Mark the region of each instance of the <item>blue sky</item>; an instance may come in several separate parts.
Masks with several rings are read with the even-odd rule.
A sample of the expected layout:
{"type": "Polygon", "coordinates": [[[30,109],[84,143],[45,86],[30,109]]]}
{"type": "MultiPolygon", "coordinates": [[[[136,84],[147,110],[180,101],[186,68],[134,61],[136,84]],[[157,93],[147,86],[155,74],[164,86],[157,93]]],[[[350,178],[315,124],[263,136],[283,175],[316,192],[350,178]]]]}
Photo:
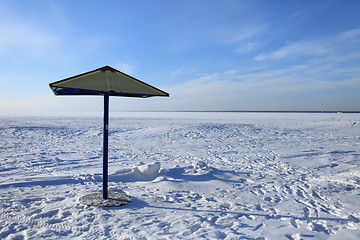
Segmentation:
{"type": "Polygon", "coordinates": [[[98,97],[55,97],[47,85],[52,82],[108,65],[170,93],[170,98],[133,99],[111,97],[111,111],[179,110],[360,110],[360,0],[334,0],[300,1],[282,0],[274,1],[262,0],[228,0],[224,1],[198,0],[177,1],[167,0],[140,1],[50,0],[1,0],[0,5],[0,80],[1,86],[0,111],[102,111],[102,99],[98,97]]]}

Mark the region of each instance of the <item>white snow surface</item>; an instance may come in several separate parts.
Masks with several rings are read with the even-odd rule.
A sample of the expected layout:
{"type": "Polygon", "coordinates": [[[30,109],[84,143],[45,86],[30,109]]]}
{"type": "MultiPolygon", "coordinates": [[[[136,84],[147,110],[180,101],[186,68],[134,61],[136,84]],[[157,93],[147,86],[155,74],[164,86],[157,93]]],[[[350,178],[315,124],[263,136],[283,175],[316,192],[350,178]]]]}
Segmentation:
{"type": "Polygon", "coordinates": [[[78,200],[82,195],[102,191],[102,115],[72,116],[63,117],[51,116],[0,116],[0,223],[0,239],[211,239],[290,239],[360,239],[360,165],[360,114],[297,113],[111,113],[109,139],[109,191],[129,194],[132,198],[131,204],[120,207],[91,207],[80,204],[78,200]]]}

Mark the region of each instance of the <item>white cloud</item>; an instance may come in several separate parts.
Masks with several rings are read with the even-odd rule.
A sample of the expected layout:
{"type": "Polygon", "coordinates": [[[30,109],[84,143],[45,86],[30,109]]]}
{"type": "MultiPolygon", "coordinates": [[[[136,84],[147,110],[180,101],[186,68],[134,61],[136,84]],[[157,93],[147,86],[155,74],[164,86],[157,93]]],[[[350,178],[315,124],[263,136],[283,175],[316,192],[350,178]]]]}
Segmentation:
{"type": "Polygon", "coordinates": [[[222,43],[228,45],[232,45],[239,46],[235,50],[235,52],[244,53],[251,52],[256,50],[263,45],[264,40],[260,41],[259,38],[267,29],[267,27],[265,24],[253,23],[246,23],[248,24],[243,24],[235,26],[223,26],[220,28],[216,28],[216,34],[218,38],[222,39],[222,43]]]}
{"type": "Polygon", "coordinates": [[[137,67],[133,64],[126,63],[122,62],[124,63],[119,63],[114,65],[118,67],[114,67],[117,68],[121,71],[127,74],[133,74],[135,71],[137,67]]]}
{"type": "Polygon", "coordinates": [[[303,42],[298,42],[290,44],[270,53],[266,54],[264,53],[260,54],[255,57],[255,60],[259,61],[268,60],[276,60],[285,58],[290,57],[294,57],[305,55],[316,55],[323,54],[330,51],[332,49],[325,45],[320,42],[302,41],[303,42]]]}
{"type": "Polygon", "coordinates": [[[251,52],[256,50],[263,45],[258,41],[252,41],[254,42],[249,42],[241,43],[239,47],[235,50],[235,52],[242,53],[246,53],[251,52]]]}
{"type": "Polygon", "coordinates": [[[0,18],[0,55],[8,54],[12,55],[21,53],[22,54],[30,54],[35,57],[44,53],[58,44],[58,38],[53,34],[43,29],[40,25],[35,23],[28,19],[24,19],[14,13],[2,8],[1,11],[2,15],[0,18]]]}
{"type": "MultiPolygon", "coordinates": [[[[336,68],[336,72],[330,72],[320,64],[318,69],[309,64],[290,66],[284,69],[268,70],[261,69],[251,72],[231,70],[206,75],[178,84],[158,87],[170,93],[170,98],[157,97],[145,99],[112,97],[110,105],[111,111],[124,111],[167,110],[171,111],[178,110],[324,110],[323,106],[316,102],[309,104],[309,94],[316,92],[320,96],[327,95],[329,99],[320,99],[324,102],[328,101],[327,110],[340,110],[332,109],[331,94],[340,89],[360,89],[359,71],[346,65],[342,68],[336,68]],[[348,77],[341,77],[344,70],[353,73],[348,77]],[[339,79],[331,81],[327,78],[339,75],[339,79]]],[[[101,97],[88,97],[84,96],[74,97],[58,97],[49,94],[42,96],[24,99],[0,100],[0,110],[37,111],[90,111],[101,112],[103,102],[101,97]]],[[[338,98],[347,99],[346,104],[351,101],[353,105],[343,104],[343,110],[355,110],[360,103],[360,99],[349,100],[346,94],[339,92],[338,98]]],[[[337,106],[342,106],[340,101],[337,106]]]]}
{"type": "Polygon", "coordinates": [[[227,33],[223,33],[226,38],[227,38],[226,42],[231,43],[237,43],[241,42],[246,41],[262,33],[266,30],[266,27],[262,25],[254,25],[248,24],[250,25],[245,25],[236,29],[229,29],[227,33]]]}
{"type": "Polygon", "coordinates": [[[46,51],[57,43],[57,39],[53,35],[49,34],[34,26],[27,24],[17,23],[13,23],[15,24],[0,25],[0,36],[1,34],[0,43],[0,54],[10,54],[16,52],[26,52],[37,55],[46,51]]]}
{"type": "Polygon", "coordinates": [[[350,47],[354,42],[357,43],[359,42],[360,30],[359,28],[347,31],[328,37],[320,39],[312,40],[313,41],[307,40],[299,41],[288,44],[276,50],[269,53],[262,53],[257,55],[254,59],[258,61],[271,60],[276,60],[294,57],[309,56],[324,56],[329,53],[336,51],[339,51],[347,47],[350,47]]]}
{"type": "Polygon", "coordinates": [[[359,75],[360,71],[354,67],[345,66],[341,67],[339,66],[332,72],[325,68],[320,64],[315,67],[311,64],[302,64],[290,66],[286,68],[271,70],[260,69],[254,72],[228,71],[220,73],[211,74],[174,86],[163,87],[170,93],[170,99],[166,100],[161,103],[157,102],[157,107],[168,108],[165,110],[278,110],[300,110],[323,110],[324,105],[329,110],[340,110],[338,109],[332,109],[333,106],[331,101],[334,96],[333,92],[339,92],[336,97],[347,99],[347,101],[337,103],[337,107],[342,105],[344,110],[358,109],[360,99],[348,100],[352,96],[348,96],[341,90],[348,89],[360,89],[359,75]],[[328,99],[322,99],[317,102],[309,103],[310,96],[315,93],[320,96],[326,95],[328,99]],[[350,76],[343,77],[344,71],[352,74],[350,76]],[[352,105],[347,103],[352,101],[352,105]],[[302,96],[301,98],[293,96],[302,96]],[[319,105],[321,101],[323,105],[319,105]],[[338,79],[331,79],[334,77],[338,79]]]}
{"type": "MultiPolygon", "coordinates": [[[[50,2],[41,5],[41,9],[37,9],[38,12],[45,12],[35,16],[34,9],[38,8],[34,5],[33,13],[28,14],[21,11],[22,10],[8,8],[0,5],[0,56],[7,59],[7,62],[13,61],[15,64],[19,63],[23,64],[28,61],[45,61],[46,63],[63,64],[68,66],[77,64],[81,61],[83,62],[88,61],[88,55],[94,56],[112,41],[111,37],[92,33],[84,34],[83,31],[76,28],[76,23],[70,21],[69,13],[64,11],[61,6],[57,6],[55,2],[50,2]]],[[[92,59],[92,61],[97,61],[97,59],[92,59]]],[[[131,66],[126,66],[128,70],[131,66]]]]}
{"type": "Polygon", "coordinates": [[[191,67],[185,66],[181,67],[180,67],[176,69],[169,74],[172,76],[177,76],[192,75],[196,75],[198,74],[196,70],[194,70],[196,69],[191,67]]]}
{"type": "Polygon", "coordinates": [[[295,19],[303,19],[309,16],[309,12],[305,10],[301,9],[303,10],[300,10],[296,12],[292,15],[291,14],[290,18],[295,19]]]}
{"type": "Polygon", "coordinates": [[[339,35],[338,33],[338,38],[340,41],[355,40],[357,42],[359,42],[360,41],[359,36],[360,38],[360,28],[355,28],[357,29],[354,29],[340,33],[339,35]]]}
{"type": "Polygon", "coordinates": [[[57,96],[49,94],[43,95],[24,98],[8,99],[7,100],[3,99],[0,100],[0,110],[3,111],[11,111],[9,110],[24,112],[31,111],[35,112],[40,111],[102,111],[102,101],[100,97],[82,96],[57,96]]]}

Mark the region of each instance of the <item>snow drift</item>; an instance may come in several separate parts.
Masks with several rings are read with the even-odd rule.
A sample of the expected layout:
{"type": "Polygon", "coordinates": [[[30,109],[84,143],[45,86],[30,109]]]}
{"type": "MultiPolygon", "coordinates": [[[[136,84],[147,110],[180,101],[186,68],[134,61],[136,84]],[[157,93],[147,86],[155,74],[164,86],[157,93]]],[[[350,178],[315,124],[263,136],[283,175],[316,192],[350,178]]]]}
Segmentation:
{"type": "Polygon", "coordinates": [[[0,174],[1,239],[360,239],[359,183],[360,114],[303,114],[191,113],[133,114],[127,113],[126,118],[112,118],[110,123],[109,150],[109,191],[126,193],[132,197],[131,203],[123,207],[111,208],[90,207],[79,204],[78,199],[83,195],[101,191],[102,154],[102,118],[88,117],[41,117],[1,117],[0,174]]]}

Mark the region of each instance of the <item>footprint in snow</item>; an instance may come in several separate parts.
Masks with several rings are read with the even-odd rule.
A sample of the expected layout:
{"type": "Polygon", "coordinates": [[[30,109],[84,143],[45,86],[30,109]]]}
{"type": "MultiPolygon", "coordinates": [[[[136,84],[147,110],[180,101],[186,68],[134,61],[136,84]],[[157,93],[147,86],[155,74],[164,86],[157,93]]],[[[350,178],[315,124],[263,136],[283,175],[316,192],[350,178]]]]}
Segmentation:
{"type": "Polygon", "coordinates": [[[256,225],[252,230],[252,231],[256,231],[260,229],[260,228],[264,226],[264,224],[263,223],[256,225]]]}
{"type": "Polygon", "coordinates": [[[306,206],[303,210],[304,214],[304,218],[309,218],[310,216],[310,212],[311,212],[309,208],[307,207],[306,206]]]}
{"type": "Polygon", "coordinates": [[[189,236],[200,229],[201,228],[200,224],[197,224],[190,226],[190,229],[184,232],[183,235],[184,236],[189,236]]]}
{"type": "Polygon", "coordinates": [[[293,227],[298,228],[298,225],[296,219],[291,219],[290,222],[293,227]]]}
{"type": "Polygon", "coordinates": [[[297,195],[303,198],[305,197],[304,192],[303,191],[298,189],[296,193],[297,195]]]}
{"type": "Polygon", "coordinates": [[[298,233],[294,234],[285,234],[285,237],[290,240],[300,240],[301,238],[300,234],[298,233]]]}
{"type": "Polygon", "coordinates": [[[33,217],[36,219],[41,218],[51,218],[57,215],[59,211],[60,210],[52,210],[50,211],[41,213],[33,217]]]}
{"type": "Polygon", "coordinates": [[[25,213],[25,216],[33,216],[33,215],[41,213],[43,211],[40,209],[36,209],[28,213],[25,213]]]}

